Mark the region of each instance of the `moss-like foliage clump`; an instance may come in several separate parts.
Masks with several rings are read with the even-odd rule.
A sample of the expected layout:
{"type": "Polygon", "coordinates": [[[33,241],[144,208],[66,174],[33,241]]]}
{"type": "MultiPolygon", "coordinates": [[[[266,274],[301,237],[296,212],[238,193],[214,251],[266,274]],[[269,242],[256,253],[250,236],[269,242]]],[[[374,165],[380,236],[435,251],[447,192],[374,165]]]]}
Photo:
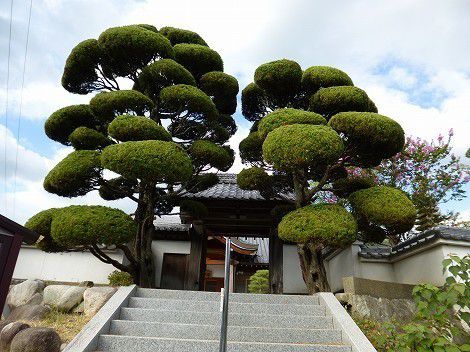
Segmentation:
{"type": "Polygon", "coordinates": [[[102,53],[99,47],[96,39],[89,39],[81,42],[73,48],[66,61],[61,81],[63,87],[70,92],[80,94],[87,94],[90,92],[100,88],[100,87],[97,83],[98,76],[95,69],[98,67],[102,53]]]}
{"type": "Polygon", "coordinates": [[[284,59],[276,61],[270,62],[259,66],[255,71],[254,78],[255,83],[269,95],[282,100],[288,99],[299,92],[301,87],[302,70],[299,64],[294,61],[284,59]]]}
{"type": "Polygon", "coordinates": [[[277,170],[292,171],[301,168],[318,167],[316,166],[327,165],[336,161],[340,156],[344,148],[343,143],[340,137],[334,130],[327,126],[315,125],[297,124],[293,125],[282,126],[269,133],[263,144],[263,157],[268,162],[277,170]]]}
{"type": "Polygon", "coordinates": [[[174,46],[175,58],[176,61],[188,69],[197,80],[206,73],[213,71],[223,71],[223,61],[219,54],[215,51],[206,46],[197,44],[178,44],[174,46]]]}
{"type": "Polygon", "coordinates": [[[51,227],[51,235],[54,241],[61,246],[68,247],[83,246],[97,244],[104,244],[108,245],[117,244],[123,244],[129,242],[133,237],[137,229],[136,224],[130,216],[120,210],[102,206],[70,206],[59,210],[53,216],[51,227]]]}
{"type": "Polygon", "coordinates": [[[369,188],[375,186],[375,183],[372,177],[351,176],[349,177],[339,178],[333,182],[333,188],[334,194],[338,196],[343,198],[347,197],[351,194],[359,190],[369,188]]]}
{"type": "Polygon", "coordinates": [[[207,95],[212,96],[236,96],[239,91],[239,87],[238,82],[235,77],[219,71],[215,71],[213,72],[209,72],[203,75],[200,80],[200,87],[207,95]]]}
{"type": "Polygon", "coordinates": [[[249,121],[255,122],[262,118],[266,112],[266,100],[267,98],[265,93],[259,86],[254,83],[251,83],[242,90],[241,100],[242,102],[242,113],[245,118],[249,121]]]}
{"type": "Polygon", "coordinates": [[[185,188],[188,192],[195,193],[206,190],[207,189],[217,184],[219,181],[217,174],[213,173],[203,173],[191,178],[187,184],[186,184],[185,188]]]}
{"type": "Polygon", "coordinates": [[[187,111],[189,115],[193,114],[196,120],[216,120],[218,113],[216,108],[210,97],[198,88],[188,85],[179,84],[162,89],[160,94],[161,108],[164,113],[175,116],[182,112],[187,111]]]}
{"type": "Polygon", "coordinates": [[[112,143],[104,134],[93,129],[86,127],[77,127],[69,136],[69,141],[73,147],[77,150],[88,150],[101,149],[108,145],[112,143]]]}
{"type": "Polygon", "coordinates": [[[171,141],[171,136],[163,127],[153,120],[143,116],[139,116],[123,115],[116,118],[108,125],[108,132],[110,136],[119,141],[125,142],[128,141],[151,140],[156,140],[171,141]]]}
{"type": "Polygon", "coordinates": [[[336,87],[322,88],[311,97],[309,110],[316,112],[328,118],[340,112],[354,111],[359,112],[377,112],[375,107],[364,90],[351,86],[334,86],[336,87]]]}
{"type": "Polygon", "coordinates": [[[324,117],[316,113],[303,110],[296,109],[290,108],[284,108],[282,109],[278,109],[270,113],[263,118],[260,122],[258,126],[258,132],[262,138],[266,137],[268,133],[279,127],[284,125],[301,124],[322,125],[326,125],[327,121],[324,117]]]}
{"type": "Polygon", "coordinates": [[[93,128],[96,124],[95,118],[92,113],[89,105],[82,104],[80,105],[73,105],[62,108],[54,112],[45,122],[45,134],[51,139],[66,145],[70,145],[69,136],[75,129],[82,126],[93,128]]]}
{"type": "Polygon", "coordinates": [[[51,225],[54,214],[61,209],[55,208],[44,210],[38,213],[33,216],[25,223],[25,227],[35,232],[41,236],[45,237],[50,236],[51,229],[51,225]]]}
{"type": "Polygon", "coordinates": [[[132,275],[127,272],[125,272],[116,270],[114,271],[108,275],[108,282],[109,286],[116,287],[125,286],[129,286],[133,284],[134,282],[132,275]]]}
{"type": "Polygon", "coordinates": [[[304,71],[302,77],[302,89],[308,97],[309,96],[317,92],[320,88],[324,88],[336,86],[353,86],[353,82],[349,76],[344,72],[336,68],[331,67],[327,66],[312,66],[304,71]]]}
{"type": "Polygon", "coordinates": [[[84,195],[95,188],[97,181],[101,175],[100,153],[96,151],[86,150],[79,150],[71,153],[56,165],[46,176],[43,184],[46,191],[62,196],[73,197],[84,195]]]}
{"type": "Polygon", "coordinates": [[[163,58],[174,58],[174,50],[169,40],[162,35],[146,29],[137,25],[129,25],[131,26],[116,27],[110,28],[101,33],[98,39],[98,44],[103,53],[103,61],[107,68],[119,76],[135,78],[137,71],[156,59],[163,58]]]}
{"type": "Polygon", "coordinates": [[[184,67],[172,59],[161,59],[143,68],[135,83],[134,89],[138,90],[155,101],[157,100],[162,89],[169,86],[180,84],[184,84],[194,86],[196,86],[196,81],[190,72],[184,67]]]}
{"type": "Polygon", "coordinates": [[[376,113],[358,112],[343,112],[333,116],[329,121],[329,125],[336,131],[345,135],[348,144],[353,149],[358,151],[359,155],[367,159],[382,159],[391,157],[401,151],[405,142],[405,135],[403,129],[397,122],[390,118],[376,113]]]}
{"type": "Polygon", "coordinates": [[[90,108],[93,113],[101,122],[106,123],[112,121],[116,116],[128,114],[143,115],[151,111],[154,106],[153,102],[146,95],[134,90],[117,90],[119,91],[106,92],[102,92],[93,97],[90,101],[90,108]]]}
{"type": "Polygon", "coordinates": [[[404,192],[395,188],[386,186],[376,186],[354,192],[349,198],[354,211],[357,215],[360,223],[364,223],[365,226],[369,227],[374,226],[384,228],[388,233],[392,234],[403,233],[410,230],[414,225],[416,217],[416,210],[412,202],[404,192]]]}
{"type": "Polygon", "coordinates": [[[311,242],[336,247],[344,246],[355,241],[357,230],[357,224],[352,214],[348,212],[345,208],[339,205],[322,203],[322,204],[309,205],[291,212],[284,216],[278,227],[278,234],[281,239],[285,241],[297,243],[304,243],[311,242]]]}
{"type": "Polygon", "coordinates": [[[248,292],[254,294],[269,294],[270,292],[269,277],[269,271],[267,270],[258,270],[257,272],[250,277],[248,287],[248,292]]]}
{"type": "Polygon", "coordinates": [[[227,171],[231,166],[233,162],[233,158],[231,153],[227,149],[207,140],[197,140],[192,143],[189,149],[189,153],[195,167],[201,166],[202,167],[208,165],[211,167],[218,169],[222,171],[227,171]]]}
{"type": "Polygon", "coordinates": [[[198,220],[199,220],[205,217],[209,214],[209,212],[206,206],[202,203],[198,201],[191,200],[185,199],[187,200],[183,200],[180,204],[180,211],[183,213],[190,215],[193,219],[198,220]]]}
{"type": "Polygon", "coordinates": [[[240,188],[246,190],[256,190],[263,191],[271,188],[272,186],[271,178],[264,169],[257,167],[251,167],[253,168],[243,169],[237,176],[237,183],[240,188]]]}
{"type": "Polygon", "coordinates": [[[157,182],[175,183],[187,181],[190,177],[192,173],[192,165],[191,160],[186,152],[178,145],[172,142],[150,140],[148,141],[132,141],[106,147],[103,151],[102,156],[102,163],[103,167],[119,174],[126,178],[147,180],[157,182]]]}
{"type": "Polygon", "coordinates": [[[138,26],[148,30],[152,31],[156,33],[159,33],[158,29],[154,26],[149,24],[138,24],[138,26]]]}
{"type": "Polygon", "coordinates": [[[167,26],[161,28],[159,32],[163,35],[169,39],[172,45],[180,44],[184,43],[189,44],[197,44],[207,46],[207,44],[198,33],[191,31],[167,26]]]}
{"type": "Polygon", "coordinates": [[[108,180],[103,180],[100,186],[99,191],[99,195],[105,200],[115,200],[124,198],[136,192],[137,188],[137,181],[124,178],[125,177],[118,177],[108,180]]]}
{"type": "Polygon", "coordinates": [[[262,147],[264,140],[265,139],[261,138],[258,132],[252,132],[244,139],[240,142],[239,146],[240,156],[243,162],[253,163],[254,162],[259,162],[263,160],[262,147]]]}

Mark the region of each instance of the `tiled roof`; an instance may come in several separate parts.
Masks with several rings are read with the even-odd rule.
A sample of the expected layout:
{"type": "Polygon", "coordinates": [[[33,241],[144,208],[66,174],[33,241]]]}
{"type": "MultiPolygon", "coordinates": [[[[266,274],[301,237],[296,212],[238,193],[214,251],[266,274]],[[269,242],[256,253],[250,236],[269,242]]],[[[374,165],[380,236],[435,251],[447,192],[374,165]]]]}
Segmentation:
{"type": "Polygon", "coordinates": [[[156,231],[177,232],[186,232],[190,229],[190,224],[182,224],[179,217],[177,216],[167,216],[169,215],[165,216],[158,217],[154,220],[154,224],[156,231]]]}
{"type": "Polygon", "coordinates": [[[425,244],[430,243],[439,239],[470,242],[470,229],[451,227],[447,227],[441,226],[428,230],[401,243],[393,247],[361,245],[359,256],[363,258],[372,259],[386,259],[394,257],[423,246],[425,244]]]}
{"type": "MultiPolygon", "coordinates": [[[[183,196],[187,198],[200,199],[217,199],[240,200],[249,200],[260,201],[267,200],[260,193],[259,191],[255,191],[243,190],[238,187],[236,179],[237,175],[229,173],[218,173],[219,183],[203,191],[195,193],[187,193],[183,196]]],[[[289,198],[288,194],[274,199],[281,200],[284,198],[289,198]]]]}
{"type": "Polygon", "coordinates": [[[258,247],[254,261],[255,263],[264,264],[268,264],[269,262],[269,239],[267,238],[262,238],[242,237],[238,237],[238,240],[250,244],[257,245],[258,247]]]}

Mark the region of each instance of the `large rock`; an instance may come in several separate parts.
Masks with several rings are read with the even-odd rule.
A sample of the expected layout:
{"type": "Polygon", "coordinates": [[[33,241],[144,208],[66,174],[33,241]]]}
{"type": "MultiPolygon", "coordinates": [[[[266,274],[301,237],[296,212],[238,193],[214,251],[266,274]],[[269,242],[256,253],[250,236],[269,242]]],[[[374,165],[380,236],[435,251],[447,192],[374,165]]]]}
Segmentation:
{"type": "Polygon", "coordinates": [[[337,294],[336,296],[338,300],[350,310],[352,316],[361,319],[367,319],[382,322],[386,322],[396,320],[403,322],[410,321],[416,313],[416,307],[412,299],[397,299],[377,298],[366,295],[346,294],[337,294]]]}
{"type": "Polygon", "coordinates": [[[47,328],[28,328],[21,331],[13,338],[10,349],[10,352],[60,352],[61,340],[59,336],[53,329],[47,328]]]}
{"type": "Polygon", "coordinates": [[[42,305],[23,305],[12,310],[10,314],[6,319],[11,322],[14,321],[28,321],[41,320],[50,312],[50,308],[42,305]]]}
{"type": "Polygon", "coordinates": [[[83,300],[83,294],[87,288],[78,286],[58,285],[50,285],[45,288],[44,293],[44,297],[43,304],[56,308],[61,311],[65,312],[69,312],[75,307],[79,305],[83,300]]]}
{"type": "Polygon", "coordinates": [[[6,303],[8,304],[10,308],[14,308],[23,305],[27,304],[37,293],[41,293],[44,289],[44,282],[37,280],[27,280],[23,282],[12,287],[9,292],[6,303]]]}
{"type": "Polygon", "coordinates": [[[96,314],[99,310],[113,295],[117,289],[112,287],[93,287],[87,289],[84,294],[84,311],[85,315],[90,316],[96,314]]]}
{"type": "Polygon", "coordinates": [[[0,351],[9,351],[10,347],[10,345],[14,337],[21,331],[30,327],[29,325],[21,322],[12,322],[7,325],[1,330],[0,335],[0,351]]]}

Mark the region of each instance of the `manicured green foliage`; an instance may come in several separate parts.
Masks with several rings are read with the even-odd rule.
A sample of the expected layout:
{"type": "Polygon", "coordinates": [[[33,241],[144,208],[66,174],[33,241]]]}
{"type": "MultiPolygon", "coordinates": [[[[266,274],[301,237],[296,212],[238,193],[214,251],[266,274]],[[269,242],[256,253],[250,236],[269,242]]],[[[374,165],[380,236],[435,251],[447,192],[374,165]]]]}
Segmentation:
{"type": "Polygon", "coordinates": [[[162,89],[160,95],[161,107],[163,116],[168,115],[168,117],[175,116],[187,110],[187,115],[193,116],[197,121],[211,120],[215,120],[218,114],[215,106],[210,97],[198,88],[188,85],[179,84],[162,89]]]}
{"type": "Polygon", "coordinates": [[[191,31],[167,26],[168,27],[162,27],[159,32],[163,35],[169,39],[172,45],[180,44],[184,43],[189,44],[197,44],[207,46],[207,43],[201,38],[199,34],[191,31]]]}
{"type": "Polygon", "coordinates": [[[202,203],[201,202],[187,199],[183,200],[180,204],[180,211],[183,213],[190,215],[193,219],[198,220],[202,219],[208,215],[208,210],[206,206],[202,203]]]}
{"type": "Polygon", "coordinates": [[[175,60],[189,70],[197,80],[206,73],[213,71],[223,71],[223,62],[219,54],[215,51],[206,46],[195,44],[178,44],[174,46],[175,60]]]}
{"type": "Polygon", "coordinates": [[[213,101],[218,111],[222,114],[226,114],[230,115],[235,113],[236,112],[237,102],[237,97],[235,96],[214,96],[213,101]]]}
{"type": "Polygon", "coordinates": [[[74,197],[86,194],[95,188],[102,172],[99,152],[88,150],[79,150],[71,153],[56,165],[46,176],[44,182],[44,187],[46,191],[62,196],[69,197],[74,197]]]}
{"type": "Polygon", "coordinates": [[[372,177],[360,176],[356,176],[350,175],[352,176],[337,179],[333,183],[334,194],[342,198],[346,198],[353,193],[359,190],[369,188],[375,186],[374,180],[372,177]]]}
{"type": "Polygon", "coordinates": [[[367,160],[379,160],[379,162],[383,159],[391,157],[400,152],[403,148],[405,141],[405,137],[403,129],[397,122],[390,118],[376,113],[364,112],[344,112],[334,115],[328,123],[336,132],[344,134],[347,140],[347,144],[352,149],[357,150],[360,158],[367,160]]]}
{"type": "Polygon", "coordinates": [[[246,190],[258,190],[262,191],[271,187],[271,178],[264,169],[257,167],[251,167],[253,168],[243,169],[237,176],[237,183],[240,188],[246,190]]]}
{"type": "Polygon", "coordinates": [[[259,66],[255,71],[254,78],[255,83],[269,95],[279,100],[288,100],[300,91],[302,75],[302,70],[299,64],[290,60],[283,59],[281,60],[270,62],[259,66]]]}
{"type": "Polygon", "coordinates": [[[315,125],[296,124],[292,125],[282,126],[269,133],[263,144],[263,156],[266,161],[273,165],[274,169],[286,171],[312,167],[320,165],[326,165],[335,161],[339,158],[344,149],[342,141],[340,137],[334,130],[327,126],[315,125]]]}
{"type": "Polygon", "coordinates": [[[218,116],[218,118],[217,122],[224,128],[229,132],[230,136],[232,136],[236,133],[237,129],[237,126],[235,121],[233,117],[229,115],[223,114],[222,114],[218,116]]]}
{"type": "Polygon", "coordinates": [[[103,53],[103,61],[107,68],[119,76],[135,78],[138,70],[141,69],[153,61],[159,58],[174,58],[174,51],[169,40],[160,34],[135,25],[130,26],[116,27],[110,28],[101,33],[98,39],[98,44],[103,53]]]}
{"type": "Polygon", "coordinates": [[[140,92],[133,90],[118,90],[120,91],[102,92],[94,96],[90,101],[90,107],[92,112],[98,119],[104,123],[108,123],[118,116],[128,114],[143,115],[150,112],[154,106],[153,101],[140,92]]]}
{"type": "Polygon", "coordinates": [[[308,111],[290,108],[284,108],[282,109],[278,109],[266,115],[260,122],[258,126],[258,132],[261,137],[264,138],[266,137],[268,133],[281,126],[287,125],[298,124],[326,125],[327,121],[324,117],[318,114],[308,111]]]}
{"type": "Polygon", "coordinates": [[[25,224],[24,226],[42,236],[50,236],[52,219],[54,215],[59,209],[55,208],[51,208],[40,212],[31,217],[25,224]]]}
{"type": "Polygon", "coordinates": [[[391,234],[399,234],[410,230],[414,224],[416,216],[416,210],[412,202],[404,192],[395,188],[384,186],[376,186],[369,188],[353,192],[349,198],[355,213],[358,217],[360,224],[364,223],[367,228],[369,225],[381,227],[391,234]]]}
{"type": "Polygon", "coordinates": [[[120,210],[102,206],[69,206],[54,213],[51,225],[51,235],[54,241],[63,246],[70,248],[77,246],[103,244],[109,245],[116,244],[124,244],[130,241],[134,235],[137,228],[135,223],[131,217],[120,210]]]}
{"type": "Polygon", "coordinates": [[[320,204],[309,205],[298,209],[284,216],[278,227],[278,234],[281,240],[298,243],[304,243],[309,242],[336,247],[344,246],[355,241],[357,230],[357,224],[352,214],[348,212],[345,208],[339,205],[322,203],[320,204]]]}
{"type": "Polygon", "coordinates": [[[137,191],[137,181],[124,178],[120,176],[109,180],[103,180],[100,186],[99,191],[99,195],[105,200],[115,200],[124,198],[127,196],[131,195],[137,191]]]}
{"type": "Polygon", "coordinates": [[[200,79],[200,89],[204,91],[207,95],[212,96],[218,96],[229,97],[236,96],[239,91],[239,87],[238,82],[235,77],[219,71],[215,71],[213,72],[209,72],[203,75],[200,79]]]}
{"type": "Polygon", "coordinates": [[[90,128],[86,127],[77,127],[69,136],[69,141],[73,147],[77,150],[88,150],[101,149],[106,146],[113,142],[109,139],[102,133],[90,128]]]}
{"type": "Polygon", "coordinates": [[[138,24],[138,26],[148,30],[152,31],[156,33],[159,33],[158,29],[154,26],[149,24],[138,24]]]}
{"type": "Polygon", "coordinates": [[[188,183],[186,184],[185,189],[189,191],[189,192],[196,193],[207,189],[217,184],[219,181],[217,174],[213,173],[204,173],[196,176],[190,179],[188,183]]]}
{"type": "Polygon", "coordinates": [[[249,293],[258,294],[269,294],[270,292],[269,277],[269,270],[257,270],[255,274],[254,274],[250,277],[248,287],[248,291],[249,293]]]}
{"type": "Polygon", "coordinates": [[[328,118],[340,112],[356,111],[357,112],[370,112],[368,111],[377,112],[371,106],[371,102],[366,92],[359,88],[351,86],[338,86],[336,87],[322,88],[311,97],[310,102],[309,110],[316,112],[328,118]]]}
{"type": "Polygon", "coordinates": [[[262,150],[262,146],[264,141],[260,136],[258,132],[252,132],[244,139],[239,143],[240,156],[243,162],[249,163],[253,163],[260,162],[263,160],[262,150]]]}
{"type": "Polygon", "coordinates": [[[192,165],[191,160],[186,152],[178,145],[172,142],[150,140],[148,141],[132,141],[106,147],[103,151],[101,159],[103,167],[131,179],[141,179],[149,181],[171,183],[187,181],[191,177],[192,171],[192,165]]]}
{"type": "Polygon", "coordinates": [[[231,136],[229,130],[224,127],[217,122],[210,122],[206,125],[207,127],[207,131],[208,133],[206,139],[211,141],[215,143],[222,144],[228,141],[228,140],[231,136]]]}
{"type": "Polygon", "coordinates": [[[242,100],[242,113],[247,120],[254,122],[260,120],[265,114],[267,112],[266,107],[266,100],[267,98],[264,91],[260,87],[254,83],[251,83],[242,90],[241,102],[242,100]]]}
{"type": "Polygon", "coordinates": [[[86,94],[97,89],[102,89],[101,85],[97,82],[98,76],[95,70],[98,67],[102,53],[99,47],[96,39],[89,39],[81,42],[73,48],[66,61],[64,71],[61,82],[63,87],[70,92],[80,94],[86,94]]]}
{"type": "Polygon", "coordinates": [[[233,162],[232,155],[224,148],[210,141],[206,140],[195,140],[191,145],[188,151],[191,158],[195,167],[200,167],[209,166],[218,169],[222,171],[227,171],[231,166],[233,162]]]}
{"type": "Polygon", "coordinates": [[[190,72],[184,67],[172,59],[163,59],[152,63],[148,66],[144,67],[135,82],[134,89],[138,90],[155,101],[158,101],[161,90],[166,87],[178,84],[184,84],[194,86],[196,86],[196,81],[190,72]]]}
{"type": "Polygon", "coordinates": [[[125,142],[127,141],[154,140],[171,141],[171,135],[167,132],[165,128],[160,125],[156,122],[146,117],[142,116],[123,115],[116,118],[108,125],[108,132],[110,136],[119,141],[125,142]]]}
{"type": "Polygon", "coordinates": [[[88,127],[93,128],[96,124],[95,118],[90,109],[89,105],[81,104],[83,105],[73,105],[62,108],[54,112],[45,122],[45,134],[51,139],[66,145],[70,145],[69,136],[77,127],[88,127]]]}
{"type": "Polygon", "coordinates": [[[133,284],[133,280],[132,275],[126,272],[116,270],[111,273],[108,276],[109,285],[114,287],[125,286],[129,286],[133,284]]]}
{"type": "Polygon", "coordinates": [[[353,82],[349,76],[344,72],[338,69],[332,67],[326,66],[312,66],[304,71],[302,75],[302,89],[308,97],[317,92],[320,88],[324,88],[336,86],[353,86],[353,82]]]}

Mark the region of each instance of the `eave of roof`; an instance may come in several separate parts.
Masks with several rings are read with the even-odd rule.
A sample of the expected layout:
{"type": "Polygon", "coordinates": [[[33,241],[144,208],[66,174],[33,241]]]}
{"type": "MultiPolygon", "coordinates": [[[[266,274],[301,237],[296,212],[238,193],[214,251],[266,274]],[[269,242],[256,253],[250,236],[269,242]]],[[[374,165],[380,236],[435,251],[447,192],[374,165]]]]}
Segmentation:
{"type": "Polygon", "coordinates": [[[17,234],[23,237],[23,242],[30,244],[33,244],[39,239],[40,235],[31,230],[26,228],[23,226],[4,216],[0,214],[0,227],[4,228],[8,231],[12,233],[17,234]]]}

